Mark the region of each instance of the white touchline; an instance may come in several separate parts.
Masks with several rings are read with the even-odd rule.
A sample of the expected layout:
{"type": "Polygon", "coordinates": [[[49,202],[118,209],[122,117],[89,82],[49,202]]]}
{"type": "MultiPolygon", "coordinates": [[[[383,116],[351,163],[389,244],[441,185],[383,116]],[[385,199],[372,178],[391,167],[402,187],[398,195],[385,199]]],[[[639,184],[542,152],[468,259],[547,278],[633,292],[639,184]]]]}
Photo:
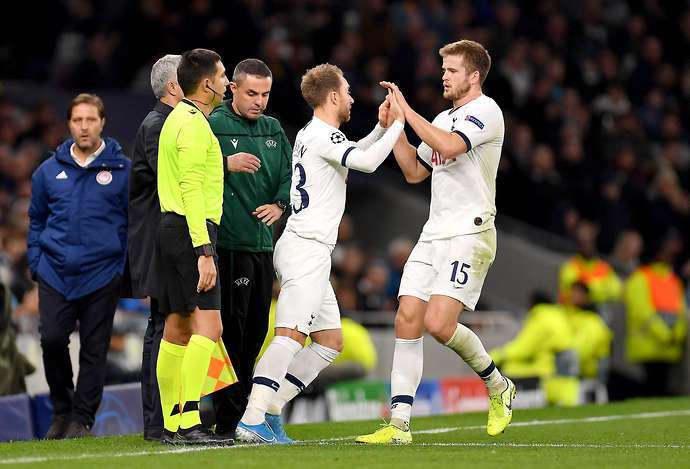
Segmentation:
{"type": "MultiPolygon", "coordinates": [[[[548,425],[569,424],[594,423],[619,420],[638,419],[656,418],[674,416],[690,415],[690,409],[683,410],[656,412],[650,412],[634,414],[625,414],[589,417],[577,419],[566,419],[536,420],[520,422],[514,422],[509,425],[512,427],[522,427],[548,425]]],[[[475,425],[473,426],[466,426],[439,428],[413,431],[414,434],[436,434],[447,433],[466,430],[476,430],[485,429],[486,425],[475,425]]],[[[356,438],[356,436],[349,436],[336,438],[304,441],[305,443],[309,443],[337,441],[342,441],[356,438]]]]}
{"type": "MultiPolygon", "coordinates": [[[[69,455],[30,456],[4,459],[0,461],[0,465],[19,464],[27,464],[54,461],[67,461],[89,459],[102,459],[188,453],[212,450],[226,450],[252,447],[255,445],[239,445],[231,447],[191,447],[112,453],[100,453],[69,455]]],[[[441,443],[415,443],[414,446],[455,446],[478,447],[501,447],[532,448],[539,447],[562,448],[582,448],[605,449],[617,448],[636,449],[650,449],[654,448],[667,449],[690,449],[690,445],[669,444],[665,445],[645,444],[623,444],[619,445],[609,444],[553,443],[469,442],[441,443]]],[[[618,420],[641,419],[690,415],[690,409],[670,411],[612,415],[571,419],[536,420],[521,422],[512,422],[511,427],[520,427],[563,424],[594,423],[618,420]]],[[[456,431],[485,429],[484,425],[451,427],[420,430],[413,432],[417,434],[431,434],[448,433],[456,431]]],[[[353,440],[356,436],[348,436],[336,438],[298,441],[298,444],[325,444],[348,440],[353,440]]]]}

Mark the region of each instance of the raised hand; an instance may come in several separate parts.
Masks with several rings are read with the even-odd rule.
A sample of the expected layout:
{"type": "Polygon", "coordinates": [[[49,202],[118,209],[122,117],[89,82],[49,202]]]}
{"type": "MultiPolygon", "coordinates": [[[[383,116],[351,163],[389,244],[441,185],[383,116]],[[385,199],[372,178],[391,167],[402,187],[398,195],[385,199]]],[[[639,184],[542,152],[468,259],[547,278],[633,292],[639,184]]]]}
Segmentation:
{"type": "Polygon", "coordinates": [[[388,98],[386,98],[379,107],[378,114],[378,121],[380,126],[386,128],[393,122],[390,118],[390,112],[389,114],[390,104],[388,98]]]}
{"type": "Polygon", "coordinates": [[[391,124],[393,120],[397,120],[403,123],[405,122],[405,117],[404,112],[401,106],[395,93],[389,90],[389,95],[387,96],[387,100],[390,104],[389,116],[391,117],[391,124]]]}
{"type": "Polygon", "coordinates": [[[411,109],[404,96],[396,84],[389,82],[385,81],[381,81],[380,85],[385,88],[394,95],[396,99],[398,104],[403,112],[403,113],[407,113],[411,109]]]}

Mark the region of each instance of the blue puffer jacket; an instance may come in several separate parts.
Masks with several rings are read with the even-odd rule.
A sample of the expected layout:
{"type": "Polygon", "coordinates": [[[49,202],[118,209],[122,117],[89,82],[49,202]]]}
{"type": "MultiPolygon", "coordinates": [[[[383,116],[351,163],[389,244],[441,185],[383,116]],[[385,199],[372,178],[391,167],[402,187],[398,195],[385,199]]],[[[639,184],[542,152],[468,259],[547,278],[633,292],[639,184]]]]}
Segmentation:
{"type": "Polygon", "coordinates": [[[127,248],[127,228],[128,182],[130,171],[130,160],[124,155],[118,142],[106,137],[106,148],[87,168],[80,167],[71,157],[70,150],[73,140],[69,139],[57,148],[56,152],[37,168],[32,177],[32,192],[30,210],[30,229],[28,239],[28,256],[30,269],[34,278],[39,277],[70,301],[85,296],[106,285],[118,275],[123,273],[127,248]]]}

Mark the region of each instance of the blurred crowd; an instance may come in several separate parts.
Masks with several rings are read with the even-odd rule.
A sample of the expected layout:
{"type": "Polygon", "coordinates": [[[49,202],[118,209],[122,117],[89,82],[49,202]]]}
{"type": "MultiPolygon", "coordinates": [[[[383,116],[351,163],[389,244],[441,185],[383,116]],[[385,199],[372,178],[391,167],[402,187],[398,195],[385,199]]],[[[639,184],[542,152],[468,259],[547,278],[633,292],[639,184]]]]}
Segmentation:
{"type": "MultiPolygon", "coordinates": [[[[385,92],[377,83],[384,78],[397,82],[417,111],[430,118],[448,105],[441,97],[438,46],[460,38],[476,39],[486,45],[494,62],[484,89],[501,104],[506,120],[506,139],[497,183],[499,212],[573,239],[582,221],[593,222],[598,232],[597,250],[631,273],[646,249],[673,228],[685,241],[690,230],[690,58],[690,8],[686,2],[604,0],[523,2],[506,0],[442,1],[235,0],[231,1],[122,0],[118,1],[66,0],[47,3],[41,15],[32,15],[32,41],[25,41],[22,21],[6,25],[0,59],[4,79],[32,80],[64,89],[92,90],[121,89],[151,94],[148,81],[151,64],[162,55],[204,46],[219,51],[229,69],[244,56],[260,56],[272,70],[275,78],[268,112],[278,116],[288,128],[299,128],[309,116],[297,86],[305,68],[326,60],[341,66],[351,84],[355,101],[349,133],[364,136],[385,92]]],[[[0,95],[0,280],[11,286],[18,323],[36,310],[36,296],[26,270],[25,243],[31,172],[67,134],[63,110],[44,100],[24,108],[8,97],[0,95]]],[[[370,253],[358,243],[350,221],[345,220],[333,262],[337,293],[345,311],[392,309],[402,267],[412,245],[411,240],[393,240],[385,253],[370,253]]],[[[687,275],[690,243],[685,243],[675,266],[687,275]]],[[[29,2],[17,8],[33,8],[29,2]]]]}

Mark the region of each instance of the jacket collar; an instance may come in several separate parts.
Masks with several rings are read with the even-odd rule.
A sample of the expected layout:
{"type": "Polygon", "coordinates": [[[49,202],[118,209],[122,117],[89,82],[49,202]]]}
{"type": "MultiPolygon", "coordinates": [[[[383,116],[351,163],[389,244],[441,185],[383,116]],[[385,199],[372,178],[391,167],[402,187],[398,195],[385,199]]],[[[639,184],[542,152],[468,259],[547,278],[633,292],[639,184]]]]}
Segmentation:
{"type": "Polygon", "coordinates": [[[107,137],[102,137],[105,144],[105,148],[97,158],[86,168],[81,168],[73,159],[70,152],[71,145],[74,143],[74,139],[70,138],[65,141],[56,149],[55,156],[57,160],[64,164],[67,164],[82,169],[89,169],[97,167],[114,169],[123,167],[123,159],[127,157],[123,156],[121,145],[114,139],[107,137]]]}
{"type": "Polygon", "coordinates": [[[251,120],[246,118],[242,116],[236,112],[232,105],[232,100],[228,99],[224,103],[223,107],[228,115],[236,120],[240,121],[248,125],[255,125],[258,121],[251,120]]]}
{"type": "Polygon", "coordinates": [[[167,117],[172,111],[174,109],[171,106],[158,100],[155,105],[153,109],[153,110],[162,114],[167,117]]]}

